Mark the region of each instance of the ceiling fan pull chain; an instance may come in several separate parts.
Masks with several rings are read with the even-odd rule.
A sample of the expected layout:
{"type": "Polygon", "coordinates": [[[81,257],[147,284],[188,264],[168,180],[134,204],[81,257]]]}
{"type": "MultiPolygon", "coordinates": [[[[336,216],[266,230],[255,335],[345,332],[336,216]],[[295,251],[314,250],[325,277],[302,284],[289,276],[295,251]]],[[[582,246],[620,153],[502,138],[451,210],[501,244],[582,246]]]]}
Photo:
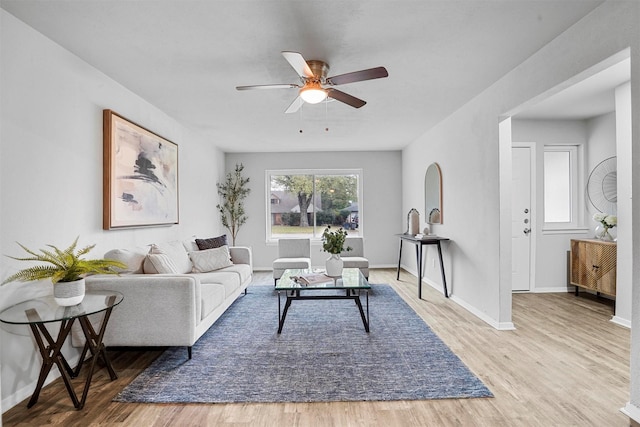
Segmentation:
{"type": "Polygon", "coordinates": [[[326,98],[324,103],[325,105],[325,132],[327,132],[329,131],[328,124],[328,98],[326,98]]]}

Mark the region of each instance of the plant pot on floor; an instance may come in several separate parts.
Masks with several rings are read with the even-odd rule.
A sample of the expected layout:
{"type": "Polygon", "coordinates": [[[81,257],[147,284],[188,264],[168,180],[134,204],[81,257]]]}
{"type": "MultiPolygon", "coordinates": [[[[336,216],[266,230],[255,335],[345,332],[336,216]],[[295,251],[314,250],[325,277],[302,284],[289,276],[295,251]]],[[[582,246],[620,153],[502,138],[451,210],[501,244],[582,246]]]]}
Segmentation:
{"type": "Polygon", "coordinates": [[[61,306],[72,306],[81,303],[85,295],[85,278],[69,282],[58,282],[53,285],[53,294],[56,303],[61,306]]]}

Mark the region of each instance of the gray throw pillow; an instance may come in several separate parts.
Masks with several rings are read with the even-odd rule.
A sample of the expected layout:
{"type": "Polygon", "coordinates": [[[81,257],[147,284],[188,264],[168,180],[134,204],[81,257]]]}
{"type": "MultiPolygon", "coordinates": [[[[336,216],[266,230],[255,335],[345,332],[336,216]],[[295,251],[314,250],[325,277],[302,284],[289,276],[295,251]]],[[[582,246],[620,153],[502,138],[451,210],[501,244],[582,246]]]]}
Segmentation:
{"type": "Polygon", "coordinates": [[[227,235],[225,234],[220,236],[211,238],[203,239],[194,239],[199,249],[202,250],[218,248],[223,246],[228,245],[227,240],[227,235]]]}

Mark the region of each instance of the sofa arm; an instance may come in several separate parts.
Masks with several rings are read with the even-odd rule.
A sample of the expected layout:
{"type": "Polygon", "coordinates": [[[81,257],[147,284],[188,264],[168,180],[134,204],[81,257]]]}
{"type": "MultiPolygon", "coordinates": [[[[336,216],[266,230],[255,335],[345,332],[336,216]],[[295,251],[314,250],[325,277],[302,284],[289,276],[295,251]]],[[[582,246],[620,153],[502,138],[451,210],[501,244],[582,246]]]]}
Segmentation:
{"type": "Polygon", "coordinates": [[[232,261],[235,264],[247,264],[251,267],[251,271],[253,271],[252,258],[251,248],[247,247],[232,246],[229,248],[232,261]]]}
{"type": "Polygon", "coordinates": [[[105,275],[88,276],[85,281],[87,290],[113,290],[124,294],[124,300],[113,311],[103,340],[107,346],[191,346],[195,341],[195,330],[200,321],[201,301],[201,292],[199,279],[191,275],[137,274],[125,274],[119,276],[105,275]]]}

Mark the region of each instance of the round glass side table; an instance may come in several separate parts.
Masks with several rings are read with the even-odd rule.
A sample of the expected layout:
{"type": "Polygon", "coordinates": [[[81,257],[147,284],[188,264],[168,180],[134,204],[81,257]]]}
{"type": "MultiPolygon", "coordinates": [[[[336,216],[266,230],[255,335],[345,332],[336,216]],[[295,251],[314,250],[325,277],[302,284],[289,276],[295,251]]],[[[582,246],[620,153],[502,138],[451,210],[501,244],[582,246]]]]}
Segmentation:
{"type": "Polygon", "coordinates": [[[64,307],[56,304],[53,296],[42,297],[28,300],[9,307],[0,312],[0,322],[15,325],[28,325],[32,332],[43,360],[37,384],[27,407],[32,407],[37,401],[45,380],[54,364],[58,367],[70,397],[76,409],[83,409],[98,358],[102,358],[112,380],[116,380],[117,376],[107,356],[102,340],[113,308],[122,302],[124,298],[121,293],[113,291],[87,291],[82,302],[78,305],[64,307]],[[86,340],[78,365],[72,369],[61,351],[63,345],[70,334],[72,326],[77,318],[86,340]],[[92,354],[90,370],[85,381],[83,392],[79,400],[70,379],[77,377],[88,351],[92,354]],[[57,337],[53,337],[46,327],[46,323],[61,322],[57,337]],[[94,327],[88,316],[99,313],[103,313],[102,319],[98,326],[94,327]]]}

